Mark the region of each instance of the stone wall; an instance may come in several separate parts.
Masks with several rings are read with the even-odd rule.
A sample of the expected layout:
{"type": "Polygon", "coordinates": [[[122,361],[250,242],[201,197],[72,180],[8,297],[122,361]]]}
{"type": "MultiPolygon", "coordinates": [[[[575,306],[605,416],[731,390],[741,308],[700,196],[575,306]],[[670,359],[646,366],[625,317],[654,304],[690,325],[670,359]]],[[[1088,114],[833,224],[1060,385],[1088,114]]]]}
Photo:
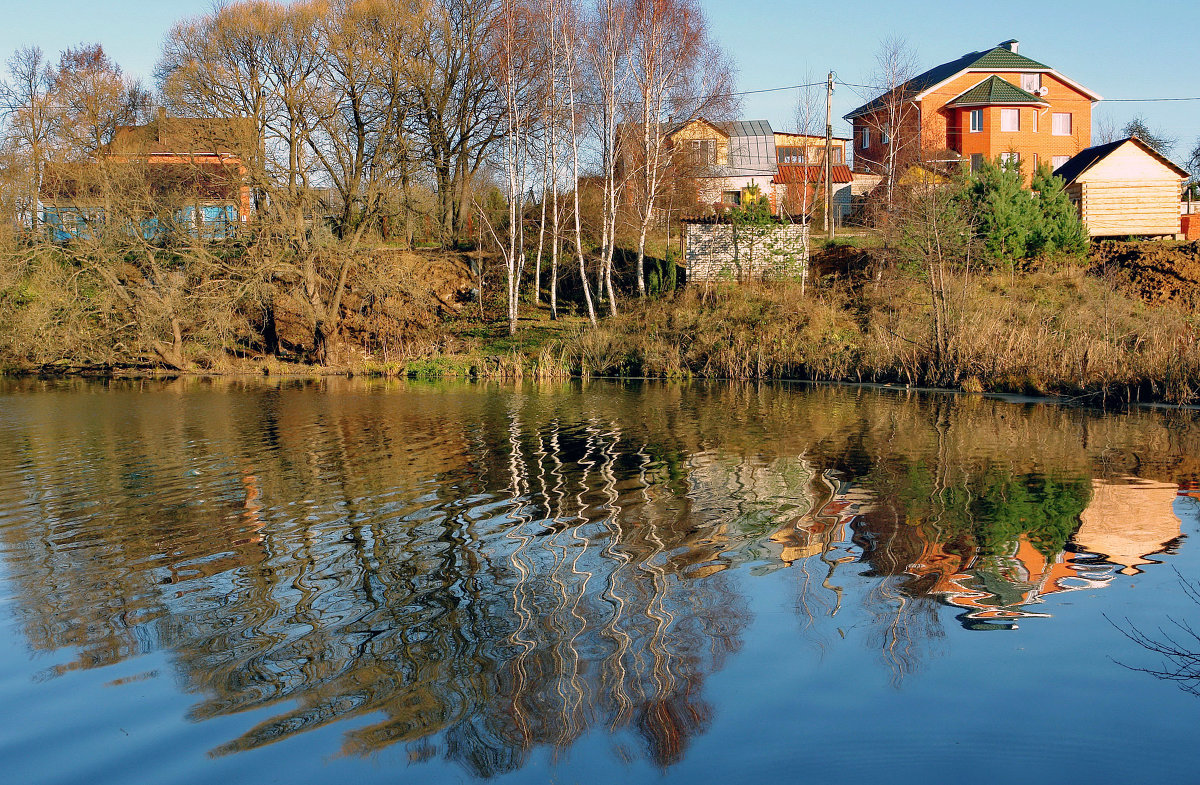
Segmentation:
{"type": "Polygon", "coordinates": [[[720,223],[686,223],[684,258],[688,282],[798,279],[803,275],[808,263],[808,226],[786,223],[751,227],[720,223]]]}

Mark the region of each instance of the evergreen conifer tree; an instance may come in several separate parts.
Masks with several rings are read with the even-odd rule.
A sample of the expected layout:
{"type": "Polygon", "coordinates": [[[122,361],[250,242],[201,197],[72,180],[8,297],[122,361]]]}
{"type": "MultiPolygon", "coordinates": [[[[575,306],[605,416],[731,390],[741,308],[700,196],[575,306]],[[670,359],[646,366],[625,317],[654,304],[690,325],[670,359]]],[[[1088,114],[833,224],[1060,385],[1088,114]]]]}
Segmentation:
{"type": "Polygon", "coordinates": [[[1015,265],[1017,261],[1029,257],[1039,215],[1031,192],[1024,188],[1019,161],[1001,163],[986,162],[969,178],[966,189],[966,198],[985,254],[993,260],[1015,265]]]}
{"type": "Polygon", "coordinates": [[[1036,253],[1051,254],[1082,255],[1088,247],[1089,237],[1076,208],[1067,195],[1063,178],[1054,175],[1050,167],[1044,164],[1036,170],[1032,183],[1032,189],[1038,195],[1037,204],[1040,219],[1035,231],[1031,250],[1036,253]]]}

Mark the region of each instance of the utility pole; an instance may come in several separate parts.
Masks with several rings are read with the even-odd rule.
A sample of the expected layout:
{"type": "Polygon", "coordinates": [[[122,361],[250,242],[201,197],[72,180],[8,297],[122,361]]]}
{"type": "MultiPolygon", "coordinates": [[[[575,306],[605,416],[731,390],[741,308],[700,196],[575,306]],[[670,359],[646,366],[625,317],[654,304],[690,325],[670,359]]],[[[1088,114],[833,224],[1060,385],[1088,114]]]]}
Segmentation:
{"type": "Polygon", "coordinates": [[[824,221],[828,239],[832,241],[834,237],[834,222],[832,216],[832,193],[831,168],[832,146],[832,100],[834,88],[834,74],[830,70],[827,81],[826,138],[824,161],[825,195],[824,221]]]}

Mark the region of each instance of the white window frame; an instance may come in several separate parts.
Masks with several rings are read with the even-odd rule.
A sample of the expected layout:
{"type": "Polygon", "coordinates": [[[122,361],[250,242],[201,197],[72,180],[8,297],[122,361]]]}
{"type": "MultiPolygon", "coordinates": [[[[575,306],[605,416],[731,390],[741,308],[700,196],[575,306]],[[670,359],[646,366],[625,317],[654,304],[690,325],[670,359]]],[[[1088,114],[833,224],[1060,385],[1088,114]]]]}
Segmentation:
{"type": "Polygon", "coordinates": [[[1017,152],[1002,152],[999,156],[999,161],[1002,167],[1003,166],[1012,162],[1020,163],[1020,154],[1017,152]]]}
{"type": "Polygon", "coordinates": [[[1070,158],[1070,156],[1058,155],[1051,158],[1052,169],[1056,170],[1066,163],[1070,158]]]}
{"type": "Polygon", "coordinates": [[[1033,108],[1031,115],[1032,119],[1031,128],[1031,132],[1036,133],[1038,132],[1039,120],[1039,111],[1037,108],[1033,108]]]}
{"type": "Polygon", "coordinates": [[[1000,130],[1003,132],[1020,132],[1020,108],[1007,108],[1000,108],[1000,130]]]}
{"type": "Polygon", "coordinates": [[[862,149],[866,149],[870,147],[870,128],[866,126],[862,126],[861,133],[860,146],[862,149]]]}
{"type": "Polygon", "coordinates": [[[1042,87],[1042,73],[1021,73],[1021,89],[1033,94],[1042,87]]]}
{"type": "Polygon", "coordinates": [[[969,119],[969,129],[971,133],[983,132],[983,109],[972,109],[968,111],[969,119]]]}
{"type": "Polygon", "coordinates": [[[1069,136],[1073,135],[1073,120],[1072,113],[1054,113],[1052,117],[1052,135],[1057,136],[1069,136]],[[1062,130],[1062,125],[1065,121],[1065,130],[1062,130]]]}
{"type": "Polygon", "coordinates": [[[890,144],[890,136],[889,131],[885,129],[881,131],[881,144],[885,146],[890,144]]]}

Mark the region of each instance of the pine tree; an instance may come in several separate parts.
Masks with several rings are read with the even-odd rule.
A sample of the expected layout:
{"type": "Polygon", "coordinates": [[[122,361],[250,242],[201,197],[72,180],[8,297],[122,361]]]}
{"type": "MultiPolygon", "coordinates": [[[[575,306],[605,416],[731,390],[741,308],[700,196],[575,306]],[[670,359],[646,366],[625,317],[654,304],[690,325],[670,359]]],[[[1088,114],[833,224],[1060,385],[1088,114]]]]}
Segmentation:
{"type": "Polygon", "coordinates": [[[1065,181],[1060,177],[1054,175],[1050,166],[1043,164],[1036,170],[1032,183],[1032,190],[1038,194],[1037,205],[1040,215],[1033,239],[1032,252],[1051,255],[1056,254],[1077,256],[1082,255],[1088,247],[1089,237],[1075,206],[1070,200],[1065,190],[1065,181]]]}
{"type": "Polygon", "coordinates": [[[1017,261],[1028,258],[1039,218],[1038,211],[1031,192],[1024,188],[1019,161],[1001,163],[985,162],[967,181],[965,198],[985,254],[994,261],[1015,265],[1017,261]]]}

